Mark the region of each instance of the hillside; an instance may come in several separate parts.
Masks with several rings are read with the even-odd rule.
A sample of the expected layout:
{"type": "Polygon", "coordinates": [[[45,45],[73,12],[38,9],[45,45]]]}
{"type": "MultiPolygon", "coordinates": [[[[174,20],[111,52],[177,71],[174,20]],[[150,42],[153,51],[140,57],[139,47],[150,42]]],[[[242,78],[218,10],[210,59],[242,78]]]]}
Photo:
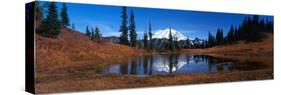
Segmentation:
{"type": "Polygon", "coordinates": [[[116,63],[123,60],[120,59],[125,59],[130,56],[138,53],[143,51],[126,46],[107,42],[97,41],[92,41],[90,38],[83,34],[77,31],[73,31],[69,29],[62,29],[60,34],[57,39],[43,37],[39,35],[36,35],[36,67],[37,73],[39,73],[53,69],[69,67],[78,66],[88,64],[107,63],[114,62],[116,63]]]}
{"type": "Polygon", "coordinates": [[[217,46],[209,48],[203,49],[185,49],[184,52],[193,54],[200,53],[223,58],[227,58],[241,61],[245,62],[250,61],[261,62],[266,64],[268,68],[269,67],[270,67],[269,71],[272,71],[273,65],[273,58],[274,54],[273,43],[273,34],[269,33],[267,33],[265,38],[261,41],[257,42],[250,42],[248,43],[244,41],[241,41],[236,44],[230,45],[225,45],[217,46]]]}
{"type": "Polygon", "coordinates": [[[206,53],[220,53],[224,54],[245,55],[249,54],[254,55],[269,55],[273,56],[273,34],[269,33],[266,34],[266,38],[259,42],[250,42],[248,43],[244,41],[240,41],[236,44],[230,45],[225,45],[217,46],[209,48],[203,49],[186,49],[185,51],[193,53],[199,53],[197,52],[206,53]]]}

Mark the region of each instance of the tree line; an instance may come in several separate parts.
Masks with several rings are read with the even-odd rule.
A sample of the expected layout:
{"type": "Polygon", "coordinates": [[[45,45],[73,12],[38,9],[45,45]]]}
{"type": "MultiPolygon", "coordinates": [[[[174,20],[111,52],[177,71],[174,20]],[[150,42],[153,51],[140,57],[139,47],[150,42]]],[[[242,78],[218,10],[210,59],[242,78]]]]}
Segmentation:
{"type": "Polygon", "coordinates": [[[92,27],[90,31],[90,29],[87,25],[86,28],[86,35],[89,36],[92,40],[97,39],[101,39],[102,37],[102,35],[99,28],[96,26],[94,30],[92,27]]]}
{"type": "Polygon", "coordinates": [[[62,26],[63,27],[68,27],[70,22],[69,19],[67,11],[67,8],[65,3],[62,4],[62,7],[60,12],[59,14],[58,8],[55,2],[46,3],[46,5],[44,5],[48,8],[46,10],[42,7],[40,6],[39,2],[35,2],[35,13],[36,21],[37,19],[40,23],[40,25],[38,29],[37,28],[37,33],[43,36],[48,37],[55,38],[60,34],[62,26]]]}
{"type": "MultiPolygon", "coordinates": [[[[65,3],[62,3],[62,7],[60,12],[59,14],[58,8],[55,2],[45,3],[45,5],[43,6],[48,7],[45,9],[41,6],[40,6],[39,2],[35,2],[35,11],[36,15],[35,16],[37,21],[39,21],[40,25],[38,29],[37,28],[37,33],[41,35],[46,37],[55,38],[60,34],[61,30],[61,28],[65,28],[70,27],[70,21],[68,16],[67,7],[65,3]]],[[[87,25],[86,27],[86,35],[90,37],[92,39],[98,39],[102,38],[102,35],[99,28],[96,25],[95,29],[91,28],[91,31],[87,25]]],[[[71,28],[74,32],[75,28],[75,27],[72,23],[71,28]]]]}
{"type": "Polygon", "coordinates": [[[249,42],[255,42],[260,41],[265,37],[264,33],[273,33],[273,22],[268,20],[267,18],[266,22],[264,19],[259,19],[261,18],[257,15],[253,15],[253,16],[246,17],[243,21],[242,24],[236,27],[232,25],[231,25],[230,29],[225,37],[223,35],[223,30],[220,28],[218,28],[218,29],[215,36],[213,36],[209,31],[208,36],[208,47],[211,47],[217,45],[230,44],[234,44],[241,40],[249,42]]]}

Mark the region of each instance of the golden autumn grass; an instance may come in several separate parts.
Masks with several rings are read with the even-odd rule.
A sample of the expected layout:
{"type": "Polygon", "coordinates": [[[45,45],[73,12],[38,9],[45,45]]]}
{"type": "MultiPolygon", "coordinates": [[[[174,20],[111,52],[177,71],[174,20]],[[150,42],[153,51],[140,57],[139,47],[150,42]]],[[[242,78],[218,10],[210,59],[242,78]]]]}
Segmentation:
{"type": "Polygon", "coordinates": [[[253,71],[233,72],[226,73],[224,72],[213,73],[199,74],[185,74],[173,75],[159,76],[161,75],[155,76],[146,77],[126,76],[126,77],[118,75],[112,76],[97,76],[93,75],[83,76],[76,75],[78,76],[70,76],[62,80],[53,81],[48,83],[42,83],[36,86],[37,91],[41,93],[56,92],[63,92],[67,91],[69,92],[78,91],[99,90],[110,89],[131,88],[141,87],[162,86],[176,85],[191,84],[211,83],[218,82],[231,82],[235,81],[256,80],[273,79],[272,71],[268,70],[258,70],[254,72],[253,71]]]}
{"type": "Polygon", "coordinates": [[[83,64],[90,64],[103,63],[107,62],[108,63],[113,63],[111,62],[117,63],[123,59],[132,55],[137,54],[144,51],[140,50],[139,50],[126,46],[109,43],[100,41],[93,41],[88,37],[76,31],[71,31],[66,29],[62,29],[62,33],[59,35],[57,39],[48,38],[40,36],[41,35],[36,35],[36,69],[38,73],[42,72],[50,70],[50,69],[61,68],[65,67],[78,65],[83,64]],[[109,58],[113,60],[108,60],[109,58]]]}
{"type": "Polygon", "coordinates": [[[273,34],[269,33],[265,33],[266,37],[262,41],[258,42],[255,42],[247,43],[243,41],[238,42],[238,44],[231,45],[217,46],[211,48],[203,49],[187,49],[183,50],[184,52],[191,53],[200,53],[207,54],[212,56],[224,58],[228,58],[240,61],[256,61],[261,62],[273,67],[273,51],[274,53],[273,44],[273,34]]]}
{"type": "Polygon", "coordinates": [[[251,43],[246,44],[242,42],[235,45],[221,46],[205,49],[186,49],[177,52],[186,53],[202,53],[218,57],[230,58],[241,61],[259,61],[267,64],[268,68],[259,70],[249,71],[220,72],[216,73],[194,74],[183,74],[162,76],[160,75],[155,75],[147,77],[123,76],[114,74],[102,75],[96,73],[102,68],[109,64],[126,62],[129,57],[139,54],[148,54],[143,50],[139,50],[126,46],[110,43],[99,41],[93,41],[83,34],[76,31],[71,31],[63,28],[62,32],[57,39],[53,39],[42,37],[36,34],[36,82],[35,89],[36,93],[64,92],[108,89],[127,88],[173,85],[186,84],[205,83],[220,82],[237,81],[248,80],[271,79],[273,78],[273,35],[269,33],[267,38],[261,42],[251,43]]]}
{"type": "Polygon", "coordinates": [[[225,54],[234,55],[267,55],[272,56],[273,54],[273,34],[269,33],[265,33],[266,37],[266,38],[259,42],[250,42],[248,43],[244,41],[239,41],[238,44],[228,45],[215,46],[215,47],[204,49],[187,49],[183,50],[186,52],[193,53],[211,53],[222,54],[227,55],[225,54]]]}
{"type": "Polygon", "coordinates": [[[40,83],[41,81],[58,79],[57,75],[58,76],[65,75],[69,76],[72,74],[84,73],[86,70],[88,74],[89,73],[95,73],[99,70],[104,66],[110,63],[119,63],[123,61],[127,61],[127,58],[139,53],[143,52],[143,50],[139,50],[126,46],[120,45],[99,41],[93,41],[87,36],[76,31],[72,31],[67,29],[62,29],[62,33],[55,39],[43,37],[39,35],[36,35],[36,83],[40,83]]]}

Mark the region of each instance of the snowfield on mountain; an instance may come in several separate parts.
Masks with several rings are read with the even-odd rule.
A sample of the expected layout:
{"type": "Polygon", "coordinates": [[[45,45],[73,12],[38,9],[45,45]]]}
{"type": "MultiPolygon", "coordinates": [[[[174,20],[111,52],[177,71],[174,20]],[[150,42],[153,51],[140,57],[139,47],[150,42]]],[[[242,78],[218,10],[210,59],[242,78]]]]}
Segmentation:
{"type": "MultiPolygon", "coordinates": [[[[155,31],[152,37],[152,38],[159,39],[165,39],[163,38],[168,39],[169,37],[169,28],[167,28],[163,30],[159,30],[155,31]]],[[[184,40],[188,39],[187,38],[187,37],[183,35],[183,34],[178,31],[174,29],[171,29],[171,33],[174,39],[177,39],[177,41],[184,40]]]]}

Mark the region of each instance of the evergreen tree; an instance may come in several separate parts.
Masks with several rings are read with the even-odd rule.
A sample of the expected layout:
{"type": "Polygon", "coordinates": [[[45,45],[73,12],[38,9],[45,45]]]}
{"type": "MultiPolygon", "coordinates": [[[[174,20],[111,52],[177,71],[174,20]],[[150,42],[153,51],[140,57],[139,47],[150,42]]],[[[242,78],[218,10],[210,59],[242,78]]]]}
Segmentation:
{"type": "Polygon", "coordinates": [[[93,28],[91,28],[91,34],[90,32],[91,36],[91,39],[95,39],[95,32],[93,28]]]}
{"type": "Polygon", "coordinates": [[[122,7],[122,16],[121,14],[122,22],[120,28],[119,32],[120,31],[121,32],[120,39],[120,43],[123,44],[128,45],[129,44],[128,35],[127,20],[126,7],[122,7]]]}
{"type": "Polygon", "coordinates": [[[260,25],[259,21],[260,23],[259,16],[258,15],[254,15],[253,18],[252,23],[251,21],[252,25],[251,24],[252,28],[251,26],[252,30],[251,28],[251,34],[249,36],[251,37],[251,41],[257,41],[261,40],[262,36],[262,33],[260,32],[262,32],[259,26],[260,26],[260,25]],[[253,36],[254,35],[256,36],[253,36]]]}
{"type": "Polygon", "coordinates": [[[152,33],[151,22],[149,21],[148,36],[149,34],[149,48],[152,49],[153,49],[154,46],[153,45],[152,33]]]}
{"type": "Polygon", "coordinates": [[[88,26],[86,26],[86,35],[90,37],[91,35],[90,31],[88,26]]]}
{"type": "Polygon", "coordinates": [[[273,33],[273,22],[272,22],[267,19],[266,23],[265,27],[266,25],[266,32],[273,33]]]}
{"type": "Polygon", "coordinates": [[[98,27],[96,25],[95,32],[95,38],[97,39],[101,39],[102,37],[102,36],[98,27]]]}
{"type": "Polygon", "coordinates": [[[229,44],[233,44],[234,40],[234,33],[235,31],[233,25],[232,25],[227,35],[226,40],[227,38],[227,43],[229,44]]]}
{"type": "Polygon", "coordinates": [[[221,28],[220,33],[220,44],[225,44],[226,41],[225,40],[223,34],[223,30],[221,28]]]}
{"type": "Polygon", "coordinates": [[[134,15],[133,10],[131,10],[130,23],[129,29],[130,31],[130,45],[134,47],[136,46],[137,42],[137,34],[135,28],[136,28],[135,25],[134,15]]]}
{"type": "Polygon", "coordinates": [[[143,38],[144,42],[143,40],[144,44],[144,48],[147,49],[148,49],[148,36],[146,32],[144,34],[144,40],[143,38]]]}
{"type": "Polygon", "coordinates": [[[61,21],[63,26],[69,26],[69,20],[67,10],[66,4],[64,2],[61,10],[61,21]]]}
{"type": "Polygon", "coordinates": [[[170,50],[173,51],[175,50],[174,40],[171,32],[171,28],[169,28],[169,45],[168,45],[170,50]]]}
{"type": "Polygon", "coordinates": [[[35,16],[36,20],[40,20],[40,22],[43,18],[44,12],[43,13],[43,8],[40,6],[39,1],[35,1],[35,16]]]}
{"type": "Polygon", "coordinates": [[[47,12],[46,19],[43,20],[42,25],[40,28],[40,31],[42,31],[40,34],[43,36],[56,38],[59,35],[61,27],[60,26],[60,22],[58,17],[58,13],[56,3],[52,2],[49,5],[48,3],[48,8],[47,12]]]}
{"type": "Polygon", "coordinates": [[[36,32],[43,32],[39,29],[42,28],[41,25],[43,19],[44,19],[43,15],[44,16],[43,8],[41,6],[38,1],[35,1],[34,8],[35,6],[35,13],[34,11],[35,19],[35,24],[36,22],[35,26],[36,32]]]}
{"type": "Polygon", "coordinates": [[[136,48],[139,49],[141,48],[141,42],[137,40],[137,43],[136,48]]]}
{"type": "Polygon", "coordinates": [[[233,38],[234,42],[235,44],[238,40],[237,35],[238,37],[238,28],[236,27],[234,27],[234,40],[233,38]]]}
{"type": "Polygon", "coordinates": [[[218,29],[216,35],[216,45],[219,45],[220,43],[220,29],[218,29]]]}
{"type": "Polygon", "coordinates": [[[216,44],[219,45],[223,44],[224,43],[223,30],[219,28],[216,35],[216,44]]]}
{"type": "Polygon", "coordinates": [[[187,38],[186,43],[185,49],[186,48],[191,48],[191,44],[189,38],[187,38]]]}
{"type": "Polygon", "coordinates": [[[266,32],[265,28],[266,26],[264,19],[262,19],[259,23],[259,27],[261,31],[262,32],[266,32]]]}
{"type": "Polygon", "coordinates": [[[240,25],[237,30],[236,37],[235,37],[237,41],[242,40],[243,39],[242,30],[242,26],[240,25]]]}
{"type": "Polygon", "coordinates": [[[72,23],[72,30],[75,31],[75,25],[76,24],[72,23]]]}
{"type": "Polygon", "coordinates": [[[208,35],[208,46],[211,47],[215,45],[216,41],[215,37],[209,32],[208,35]]]}
{"type": "Polygon", "coordinates": [[[174,39],[174,43],[173,41],[175,49],[181,49],[181,48],[178,42],[178,38],[176,36],[174,39]]]}

